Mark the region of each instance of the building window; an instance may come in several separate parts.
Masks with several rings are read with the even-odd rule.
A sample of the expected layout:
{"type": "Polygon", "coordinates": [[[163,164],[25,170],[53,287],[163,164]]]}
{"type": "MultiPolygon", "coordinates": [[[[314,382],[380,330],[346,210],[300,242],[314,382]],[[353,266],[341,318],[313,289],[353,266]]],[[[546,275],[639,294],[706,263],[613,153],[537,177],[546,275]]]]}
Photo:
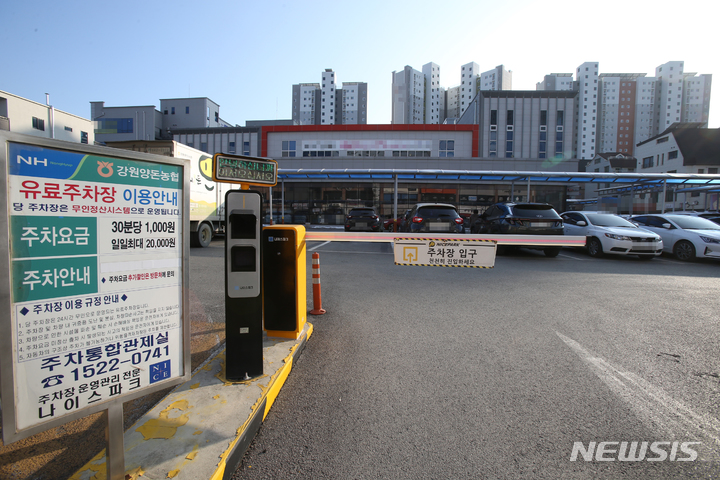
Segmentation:
{"type": "Polygon", "coordinates": [[[243,143],[243,155],[250,155],[250,143],[251,142],[247,141],[243,143]]]}
{"type": "Polygon", "coordinates": [[[72,132],[73,131],[72,127],[65,126],[64,129],[66,131],[72,132]]]}
{"type": "Polygon", "coordinates": [[[208,146],[207,142],[201,142],[200,145],[200,150],[204,152],[207,152],[208,148],[208,146]]]}
{"type": "Polygon", "coordinates": [[[507,131],[506,134],[506,150],[505,157],[508,158],[513,158],[513,148],[514,132],[512,131],[507,131]]]}
{"type": "Polygon", "coordinates": [[[171,107],[171,114],[174,115],[175,113],[175,107],[171,107]]]}
{"type": "Polygon", "coordinates": [[[83,131],[81,131],[81,143],[86,144],[88,144],[88,133],[83,131]]]}
{"type": "Polygon", "coordinates": [[[489,157],[496,157],[497,155],[497,131],[492,131],[490,132],[489,153],[489,157]]]}
{"type": "Polygon", "coordinates": [[[506,113],[507,125],[510,126],[514,125],[514,111],[512,110],[508,110],[506,113]]]}
{"type": "Polygon", "coordinates": [[[444,158],[445,157],[454,157],[454,140],[441,140],[439,144],[439,156],[444,158]]]}
{"type": "Polygon", "coordinates": [[[189,111],[189,106],[186,106],[185,113],[187,114],[191,113],[189,111]]]}
{"type": "MultiPolygon", "coordinates": [[[[663,143],[668,141],[668,137],[664,137],[656,140],[656,144],[658,144],[663,143]]],[[[669,114],[668,115],[669,117],[669,114]]]]}
{"type": "Polygon", "coordinates": [[[490,125],[493,126],[497,126],[497,110],[491,110],[490,115],[490,125]]]}
{"type": "Polygon", "coordinates": [[[653,163],[654,157],[652,156],[647,157],[643,158],[642,163],[642,168],[649,168],[654,166],[654,161],[653,163]]]}
{"type": "Polygon", "coordinates": [[[671,150],[668,154],[668,159],[674,159],[678,158],[678,151],[676,150],[672,151],[671,150]]]}
{"type": "Polygon", "coordinates": [[[236,152],[235,143],[236,142],[229,142],[228,153],[234,154],[236,152]]]}
{"type": "Polygon", "coordinates": [[[539,139],[540,139],[539,143],[538,156],[539,158],[543,159],[547,158],[547,132],[540,132],[539,135],[539,139]]]}
{"type": "Polygon", "coordinates": [[[282,152],[281,156],[284,157],[296,157],[296,141],[282,141],[282,152]]]}
{"type": "Polygon", "coordinates": [[[103,119],[97,120],[95,131],[96,134],[110,134],[129,133],[133,133],[133,118],[115,119],[109,118],[107,119],[103,119]]]}
{"type": "Polygon", "coordinates": [[[44,123],[44,119],[40,119],[36,117],[32,117],[32,128],[43,131],[45,130],[44,123]]]}

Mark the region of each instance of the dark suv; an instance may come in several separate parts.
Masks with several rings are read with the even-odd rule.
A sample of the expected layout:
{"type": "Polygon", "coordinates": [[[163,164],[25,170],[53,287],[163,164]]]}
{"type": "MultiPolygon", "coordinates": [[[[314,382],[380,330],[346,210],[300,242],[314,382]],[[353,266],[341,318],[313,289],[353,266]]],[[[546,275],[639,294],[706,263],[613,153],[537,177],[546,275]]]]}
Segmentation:
{"type": "MultiPolygon", "coordinates": [[[[563,235],[563,220],[550,204],[540,203],[498,203],[489,207],[471,226],[471,233],[488,234],[541,235],[563,235]]],[[[557,256],[560,251],[560,247],[543,247],[542,249],[547,256],[552,257],[557,256]]]]}
{"type": "Polygon", "coordinates": [[[376,213],[373,208],[352,208],[345,219],[345,231],[356,230],[379,231],[381,227],[381,221],[379,217],[376,213]]]}
{"type": "Polygon", "coordinates": [[[414,206],[406,216],[406,219],[401,226],[401,230],[405,232],[418,233],[464,233],[463,219],[458,213],[455,206],[450,204],[432,203],[419,203],[414,206]]]}

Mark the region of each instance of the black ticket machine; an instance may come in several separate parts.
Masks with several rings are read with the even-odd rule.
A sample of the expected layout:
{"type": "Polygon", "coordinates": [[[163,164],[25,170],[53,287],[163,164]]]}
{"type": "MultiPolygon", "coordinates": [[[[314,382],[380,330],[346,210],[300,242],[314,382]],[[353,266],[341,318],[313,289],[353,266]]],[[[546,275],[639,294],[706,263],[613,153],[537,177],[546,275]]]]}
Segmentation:
{"type": "Polygon", "coordinates": [[[263,329],[262,274],[261,261],[262,197],[259,192],[247,190],[232,190],[227,192],[225,201],[226,213],[226,234],[225,238],[226,278],[226,379],[234,381],[248,380],[263,375],[263,329]]]}

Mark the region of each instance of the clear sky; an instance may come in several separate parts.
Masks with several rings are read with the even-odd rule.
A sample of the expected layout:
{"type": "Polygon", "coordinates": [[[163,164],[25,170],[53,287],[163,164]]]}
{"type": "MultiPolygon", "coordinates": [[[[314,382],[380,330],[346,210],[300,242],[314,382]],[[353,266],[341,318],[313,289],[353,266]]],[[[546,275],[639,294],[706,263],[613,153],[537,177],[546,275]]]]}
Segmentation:
{"type": "MultiPolygon", "coordinates": [[[[684,61],[685,72],[719,75],[717,2],[708,0],[667,1],[609,0],[602,1],[568,0],[365,1],[351,2],[276,0],[159,1],[1,0],[0,5],[0,41],[3,46],[0,61],[0,89],[44,104],[46,92],[55,108],[90,119],[90,101],[104,101],[106,106],[160,105],[161,98],[207,97],[220,105],[220,116],[227,122],[244,126],[247,120],[291,119],[292,84],[320,82],[323,69],[334,69],[339,86],[343,81],[368,83],[368,124],[388,124],[391,119],[391,74],[409,65],[418,70],[429,61],[441,66],[441,85],[446,88],[460,85],[460,66],[475,61],[483,72],[502,64],[513,73],[513,90],[531,90],[548,73],[572,73],[584,61],[599,61],[600,73],[643,73],[653,77],[656,67],[669,61],[684,61]]],[[[720,127],[720,83],[711,93],[710,128],[720,127]]]]}

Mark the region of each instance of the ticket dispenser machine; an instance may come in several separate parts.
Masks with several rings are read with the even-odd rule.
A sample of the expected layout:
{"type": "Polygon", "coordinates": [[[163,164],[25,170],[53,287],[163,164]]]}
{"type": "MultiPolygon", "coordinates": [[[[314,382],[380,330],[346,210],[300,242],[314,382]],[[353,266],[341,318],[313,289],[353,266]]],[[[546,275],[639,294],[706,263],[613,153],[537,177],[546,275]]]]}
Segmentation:
{"type": "Polygon", "coordinates": [[[301,225],[273,225],[263,227],[263,281],[264,325],[268,336],[298,339],[306,322],[307,309],[306,288],[306,259],[305,228],[301,225]]]}
{"type": "Polygon", "coordinates": [[[225,239],[226,279],[226,379],[238,381],[246,380],[263,375],[262,287],[261,247],[262,211],[262,198],[259,192],[247,190],[231,190],[226,193],[226,235],[225,239]]]}

